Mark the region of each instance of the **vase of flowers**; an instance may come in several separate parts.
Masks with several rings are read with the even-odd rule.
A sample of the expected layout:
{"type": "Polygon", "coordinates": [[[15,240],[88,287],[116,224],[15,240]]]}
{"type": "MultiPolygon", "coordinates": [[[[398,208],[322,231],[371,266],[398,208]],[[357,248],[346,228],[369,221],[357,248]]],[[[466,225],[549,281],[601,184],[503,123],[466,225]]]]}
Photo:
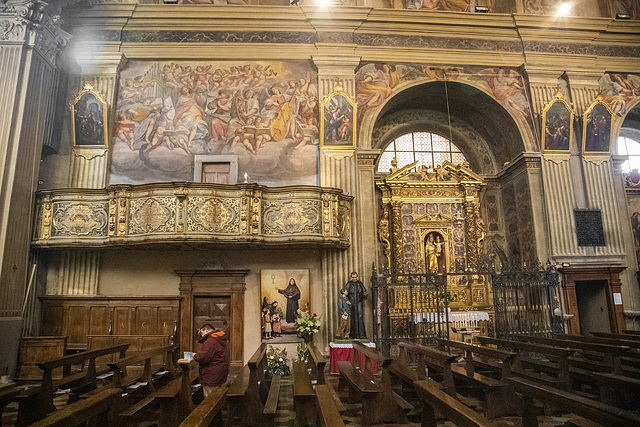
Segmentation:
{"type": "Polygon", "coordinates": [[[288,364],[288,361],[286,349],[274,348],[273,346],[269,346],[267,353],[267,361],[268,371],[271,376],[278,374],[282,376],[287,376],[290,372],[290,368],[288,364]]]}
{"type": "Polygon", "coordinates": [[[296,329],[298,336],[302,337],[305,342],[309,343],[313,341],[313,337],[315,333],[319,332],[321,324],[320,316],[316,314],[311,315],[309,312],[298,310],[298,316],[296,320],[296,329]]]}

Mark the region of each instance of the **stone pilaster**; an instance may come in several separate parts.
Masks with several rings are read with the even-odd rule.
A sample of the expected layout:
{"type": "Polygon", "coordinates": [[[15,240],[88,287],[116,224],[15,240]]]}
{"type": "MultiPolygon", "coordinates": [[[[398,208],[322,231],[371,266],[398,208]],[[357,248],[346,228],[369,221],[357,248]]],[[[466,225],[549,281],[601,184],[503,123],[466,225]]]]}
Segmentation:
{"type": "Polygon", "coordinates": [[[39,1],[18,1],[11,0],[0,3],[0,335],[4,338],[3,347],[0,351],[1,369],[8,367],[13,372],[21,321],[25,290],[32,269],[29,265],[30,238],[33,210],[33,200],[37,182],[42,146],[50,135],[47,119],[51,117],[57,80],[56,61],[61,48],[68,42],[70,36],[58,27],[60,19],[55,8],[39,1]]]}

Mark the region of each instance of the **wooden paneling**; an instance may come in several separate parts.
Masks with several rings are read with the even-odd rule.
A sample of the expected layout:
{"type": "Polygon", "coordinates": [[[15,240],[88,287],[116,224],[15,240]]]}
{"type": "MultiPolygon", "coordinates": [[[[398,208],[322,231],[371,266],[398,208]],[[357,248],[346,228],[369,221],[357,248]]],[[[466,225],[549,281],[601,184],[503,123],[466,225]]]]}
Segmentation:
{"type": "MultiPolygon", "coordinates": [[[[38,363],[57,359],[65,355],[66,340],[66,336],[52,336],[50,337],[26,337],[21,339],[19,364],[17,377],[23,379],[42,379],[43,375],[43,371],[35,365],[38,363]]],[[[53,371],[53,378],[62,378],[62,368],[58,368],[53,371]]]]}
{"type": "Polygon", "coordinates": [[[113,335],[157,335],[168,336],[173,335],[175,325],[179,318],[179,297],[115,297],[97,296],[93,297],[65,296],[41,296],[42,306],[41,330],[43,335],[67,336],[67,349],[87,349],[87,335],[108,335],[110,328],[113,335]]]}
{"type": "MultiPolygon", "coordinates": [[[[168,335],[164,336],[160,335],[89,335],[87,338],[87,350],[94,350],[122,344],[128,344],[130,345],[127,351],[127,356],[131,356],[143,351],[168,346],[171,342],[171,337],[168,335]]],[[[96,360],[97,365],[103,366],[107,363],[115,363],[118,358],[116,353],[112,355],[104,356],[96,360]]],[[[152,359],[152,364],[159,365],[170,361],[163,360],[163,356],[158,356],[152,359]]]]}

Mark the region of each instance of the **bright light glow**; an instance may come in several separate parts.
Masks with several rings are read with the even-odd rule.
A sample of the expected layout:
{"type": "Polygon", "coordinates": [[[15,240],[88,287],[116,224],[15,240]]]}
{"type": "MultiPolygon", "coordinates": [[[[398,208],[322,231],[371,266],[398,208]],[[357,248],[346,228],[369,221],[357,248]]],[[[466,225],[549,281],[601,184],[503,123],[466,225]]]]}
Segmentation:
{"type": "Polygon", "coordinates": [[[622,163],[621,167],[622,171],[628,173],[634,169],[640,169],[640,142],[637,141],[630,138],[623,137],[619,137],[617,142],[618,144],[618,154],[624,155],[628,155],[629,159],[622,163]]]}
{"type": "Polygon", "coordinates": [[[571,4],[568,2],[564,2],[559,6],[557,14],[561,16],[567,16],[571,10],[571,4]]]}
{"type": "Polygon", "coordinates": [[[321,7],[325,8],[329,6],[330,2],[330,0],[316,0],[316,4],[321,7]]]}

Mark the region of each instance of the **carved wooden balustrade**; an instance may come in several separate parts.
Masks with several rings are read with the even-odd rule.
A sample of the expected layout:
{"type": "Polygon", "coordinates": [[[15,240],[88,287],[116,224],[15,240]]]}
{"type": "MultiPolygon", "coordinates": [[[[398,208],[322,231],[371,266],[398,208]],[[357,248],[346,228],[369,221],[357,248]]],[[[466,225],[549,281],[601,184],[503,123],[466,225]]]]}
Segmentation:
{"type": "Polygon", "coordinates": [[[275,246],[283,244],[288,246],[345,248],[350,245],[350,224],[353,197],[345,195],[339,189],[309,186],[267,187],[254,184],[222,185],[213,184],[176,182],[139,185],[115,185],[100,189],[61,189],[37,192],[36,223],[32,244],[37,247],[95,247],[133,245],[184,244],[190,247],[209,244],[275,246]]]}

